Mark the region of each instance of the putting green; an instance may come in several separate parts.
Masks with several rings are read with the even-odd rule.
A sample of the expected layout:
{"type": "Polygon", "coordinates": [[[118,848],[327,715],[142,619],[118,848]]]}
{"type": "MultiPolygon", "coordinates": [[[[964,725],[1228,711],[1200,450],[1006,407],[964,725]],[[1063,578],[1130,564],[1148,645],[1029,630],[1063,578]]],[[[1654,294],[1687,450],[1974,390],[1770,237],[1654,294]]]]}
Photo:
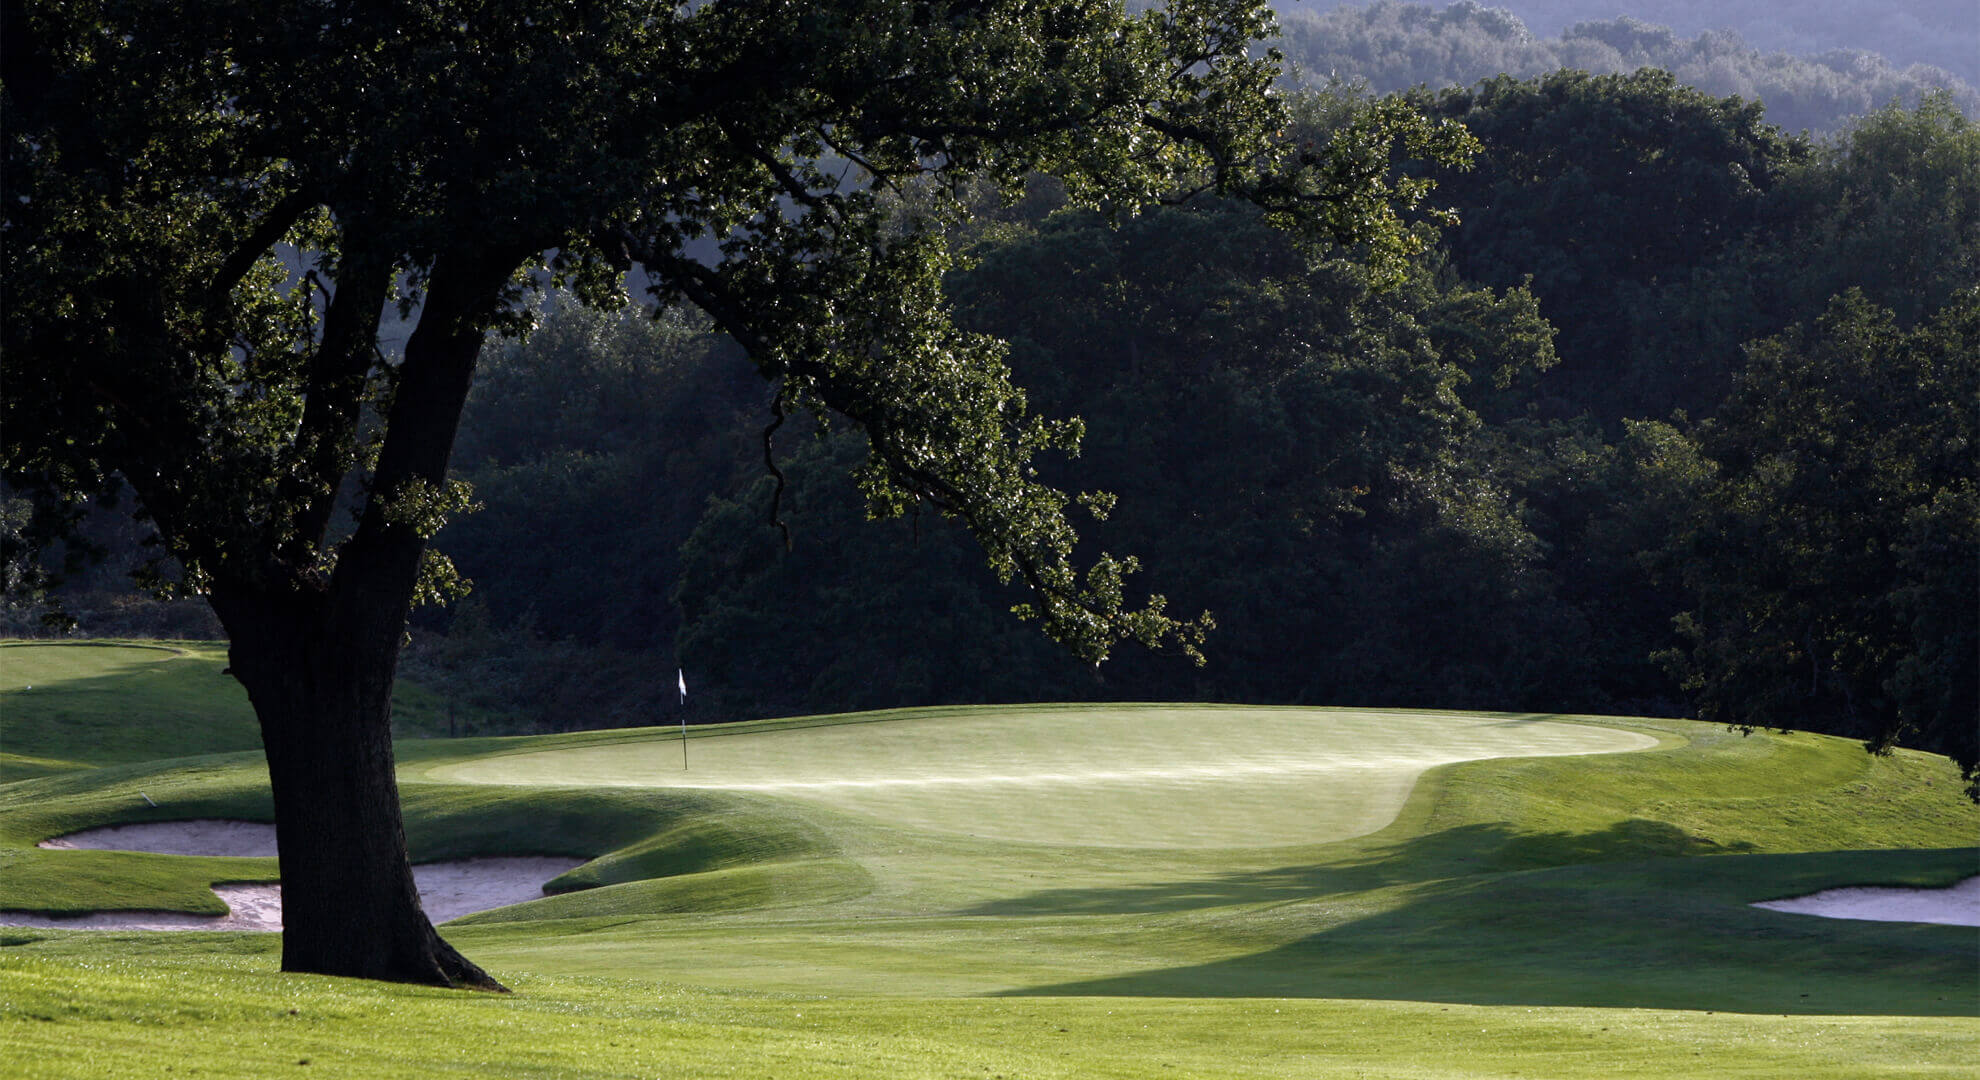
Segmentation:
{"type": "Polygon", "coordinates": [[[841,725],[698,732],[685,749],[663,731],[603,744],[496,756],[432,768],[431,779],[484,784],[677,788],[768,793],[883,819],[891,825],[995,840],[1079,847],[1252,848],[1326,843],[1371,833],[1392,822],[1422,772],[1435,766],[1489,758],[1565,756],[1635,751],[1659,745],[1652,735],[1536,717],[1309,708],[1085,707],[986,710],[841,725]]]}

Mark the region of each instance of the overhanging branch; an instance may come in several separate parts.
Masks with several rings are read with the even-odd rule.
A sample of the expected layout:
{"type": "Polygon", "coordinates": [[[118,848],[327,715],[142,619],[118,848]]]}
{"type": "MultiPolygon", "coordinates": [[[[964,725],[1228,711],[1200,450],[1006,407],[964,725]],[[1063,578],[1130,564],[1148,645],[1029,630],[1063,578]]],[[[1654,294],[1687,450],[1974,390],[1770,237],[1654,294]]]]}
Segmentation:
{"type": "Polygon", "coordinates": [[[308,190],[298,189],[277,202],[236,249],[223,260],[209,287],[209,295],[216,305],[227,296],[262,256],[286,235],[317,202],[308,190]]]}

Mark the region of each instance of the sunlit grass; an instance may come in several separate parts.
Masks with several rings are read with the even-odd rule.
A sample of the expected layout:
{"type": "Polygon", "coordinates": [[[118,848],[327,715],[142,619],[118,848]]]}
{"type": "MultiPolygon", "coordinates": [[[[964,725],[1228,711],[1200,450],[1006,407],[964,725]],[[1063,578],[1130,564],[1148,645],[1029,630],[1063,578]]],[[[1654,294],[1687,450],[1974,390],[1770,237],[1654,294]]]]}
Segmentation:
{"type": "Polygon", "coordinates": [[[154,934],[97,958],[28,957],[0,949],[0,1033],[8,1047],[10,1074],[26,1078],[198,1076],[215,1078],[326,1075],[357,1078],[441,1075],[580,1078],[671,1077],[1339,1078],[1630,1077],[1726,1076],[1759,1078],[1952,1077],[1969,1075],[1975,1028],[1968,1020],[1916,1017],[1814,1017],[1624,1009],[1502,1008],[1396,1001],[1136,998],[843,998],[725,993],[645,981],[518,975],[513,996],[495,996],[276,974],[270,954],[230,955],[207,944],[166,948],[154,934]]]}
{"type": "Polygon", "coordinates": [[[1374,832],[1391,821],[1425,770],[1452,762],[1493,758],[1610,753],[1654,747],[1658,740],[1636,732],[1535,718],[1402,711],[1139,706],[1086,706],[979,710],[898,711],[877,724],[751,725],[702,733],[687,752],[661,735],[498,755],[426,770],[433,779],[496,784],[643,787],[765,793],[861,815],[904,829],[1064,847],[1251,848],[1317,844],[1374,832]]]}

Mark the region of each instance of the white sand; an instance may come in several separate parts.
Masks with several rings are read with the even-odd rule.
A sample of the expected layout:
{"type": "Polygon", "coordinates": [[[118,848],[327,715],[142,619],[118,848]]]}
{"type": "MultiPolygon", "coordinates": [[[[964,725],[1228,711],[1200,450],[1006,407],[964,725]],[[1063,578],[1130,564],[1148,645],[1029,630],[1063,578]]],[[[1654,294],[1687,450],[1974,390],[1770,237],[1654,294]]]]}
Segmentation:
{"type": "Polygon", "coordinates": [[[1799,897],[1758,903],[1751,906],[1785,912],[1843,919],[1980,926],[1980,876],[1974,876],[1945,889],[1870,887],[1835,888],[1799,897]]]}
{"type": "Polygon", "coordinates": [[[197,820],[115,826],[87,830],[40,842],[38,846],[45,849],[82,849],[130,851],[182,855],[271,857],[277,855],[275,827],[271,824],[231,820],[197,820]]]}
{"type": "MultiPolygon", "coordinates": [[[[412,868],[426,914],[437,924],[472,913],[541,898],[543,883],[585,862],[580,859],[556,857],[501,857],[426,864],[412,868]]],[[[140,851],[165,854],[231,856],[273,856],[277,853],[274,826],[240,821],[202,820],[97,828],[42,842],[42,848],[140,851]]],[[[213,890],[231,909],[225,917],[166,912],[101,912],[75,917],[57,917],[16,912],[0,912],[0,925],[72,929],[139,930],[225,930],[280,931],[282,924],[281,886],[272,884],[217,885],[213,890]]]]}

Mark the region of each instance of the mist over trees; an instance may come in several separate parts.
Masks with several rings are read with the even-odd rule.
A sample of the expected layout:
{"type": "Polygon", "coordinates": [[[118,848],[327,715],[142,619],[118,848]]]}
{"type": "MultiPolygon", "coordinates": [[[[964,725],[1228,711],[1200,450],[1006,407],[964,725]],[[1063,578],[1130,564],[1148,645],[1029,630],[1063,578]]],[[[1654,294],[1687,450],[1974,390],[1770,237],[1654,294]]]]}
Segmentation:
{"type": "MultiPolygon", "coordinates": [[[[1770,0],[1637,0],[1627,3],[1594,3],[1589,0],[1507,0],[1493,5],[1512,11],[1539,35],[1555,35],[1579,23],[1613,17],[1621,11],[1688,36],[1715,30],[1732,30],[1757,49],[1811,56],[1838,50],[1878,53],[1900,68],[1922,63],[1950,70],[1972,85],[1980,82],[1980,23],[1969,0],[1822,0],[1818,3],[1781,4],[1770,0]]],[[[1341,5],[1324,0],[1294,0],[1288,7],[1311,9],[1341,5]]]]}
{"type": "MultiPolygon", "coordinates": [[[[1611,10],[1544,29],[1524,19],[1522,5],[1488,6],[1465,0],[1445,6],[1382,0],[1369,5],[1293,5],[1282,11],[1284,52],[1306,81],[1320,84],[1330,77],[1364,80],[1377,92],[1470,85],[1502,73],[1527,78],[1566,68],[1599,73],[1628,73],[1648,66],[1668,71],[1682,83],[1719,97],[1735,95],[1765,103],[1769,122],[1788,131],[1833,132],[1850,120],[1894,102],[1912,105],[1941,90],[1969,117],[1980,113],[1971,54],[1957,71],[1928,61],[1894,59],[1863,40],[1842,35],[1820,49],[1761,44],[1738,28],[1718,21],[1693,30],[1672,29],[1651,10],[1615,18],[1611,10]]],[[[1969,5],[1962,31],[1980,54],[1969,5]]],[[[1818,10],[1829,5],[1769,6],[1770,11],[1818,10]]]]}

